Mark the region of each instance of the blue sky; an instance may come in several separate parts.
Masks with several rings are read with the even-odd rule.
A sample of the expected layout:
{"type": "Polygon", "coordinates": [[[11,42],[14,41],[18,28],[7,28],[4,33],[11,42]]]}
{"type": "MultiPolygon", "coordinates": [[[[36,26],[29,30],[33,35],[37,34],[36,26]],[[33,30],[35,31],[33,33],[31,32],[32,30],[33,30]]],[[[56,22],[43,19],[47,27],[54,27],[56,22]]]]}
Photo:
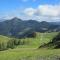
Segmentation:
{"type": "Polygon", "coordinates": [[[50,4],[54,5],[59,4],[60,0],[0,0],[0,12],[3,11],[3,12],[6,11],[10,11],[11,10],[23,8],[30,7],[36,8],[38,5],[49,4],[50,6],[50,4]]]}
{"type": "MultiPolygon", "coordinates": [[[[36,18],[35,19],[37,19],[38,17],[41,17],[41,21],[42,19],[46,18],[46,19],[49,19],[51,16],[49,16],[49,14],[52,15],[52,14],[50,14],[51,11],[49,11],[50,8],[51,10],[55,10],[56,8],[60,8],[60,0],[0,0],[0,19],[1,17],[7,17],[10,18],[10,17],[13,17],[16,16],[22,18],[22,19],[31,19],[34,18],[34,16],[36,16],[36,18]],[[43,11],[44,13],[43,14],[45,14],[45,15],[42,15],[42,13],[41,13],[42,11],[40,11],[41,14],[39,15],[39,14],[37,14],[36,10],[38,10],[40,6],[40,9],[43,9],[44,11],[43,11]],[[45,8],[46,7],[48,9],[48,12],[46,12],[47,11],[46,9],[45,10],[43,8],[45,8]],[[46,13],[48,13],[49,12],[49,14],[46,15],[46,13]],[[48,16],[48,17],[45,17],[45,16],[48,16]],[[27,15],[26,13],[28,13],[27,15]],[[29,16],[29,14],[31,15],[29,16]],[[54,8],[54,9],[51,8],[54,8]],[[29,9],[31,9],[29,10],[29,9]],[[42,7],[42,8],[41,8],[42,7]],[[55,7],[55,8],[54,7],[55,7]],[[46,10],[46,11],[45,10],[46,10]],[[45,11],[45,12],[44,12],[45,11]],[[38,15],[39,15],[39,16],[38,15]]],[[[59,16],[57,17],[57,15],[53,17],[56,18],[57,17],[58,20],[59,16]]],[[[59,9],[55,11],[56,13],[57,14],[59,9]]],[[[39,12],[38,12],[39,13],[39,12]]],[[[60,12],[59,13],[60,13],[60,12]]],[[[39,20],[39,19],[38,20],[39,20]]]]}

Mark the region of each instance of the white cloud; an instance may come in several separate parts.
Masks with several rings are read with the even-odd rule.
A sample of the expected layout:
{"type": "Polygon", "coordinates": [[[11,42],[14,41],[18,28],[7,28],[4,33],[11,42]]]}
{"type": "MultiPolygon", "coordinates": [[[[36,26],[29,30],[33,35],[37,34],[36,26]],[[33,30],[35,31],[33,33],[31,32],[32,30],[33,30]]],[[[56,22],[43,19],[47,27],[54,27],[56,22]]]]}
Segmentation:
{"type": "Polygon", "coordinates": [[[28,15],[26,16],[32,16],[29,18],[33,17],[33,19],[37,18],[36,19],[44,20],[42,19],[51,20],[49,19],[53,20],[52,19],[58,20],[56,19],[60,19],[60,5],[39,5],[38,7],[34,9],[35,8],[27,8],[24,10],[24,14],[28,15]]]}
{"type": "Polygon", "coordinates": [[[24,10],[24,13],[29,16],[33,16],[36,11],[36,10],[32,8],[28,8],[24,10]]]}
{"type": "Polygon", "coordinates": [[[38,11],[39,10],[41,15],[46,16],[60,16],[60,6],[56,5],[58,6],[50,5],[42,5],[38,7],[38,11]]]}
{"type": "Polygon", "coordinates": [[[15,16],[16,16],[23,19],[24,20],[32,19],[40,21],[57,21],[58,20],[59,22],[60,18],[60,5],[40,5],[36,8],[34,8],[30,7],[32,8],[19,9],[18,9],[14,11],[9,12],[11,13],[8,12],[5,16],[5,17],[10,18],[14,17],[15,16]]]}
{"type": "Polygon", "coordinates": [[[57,17],[55,16],[60,16],[60,6],[48,5],[39,5],[41,6],[37,6],[39,7],[35,9],[33,8],[26,8],[24,12],[28,15],[31,15],[29,16],[36,14],[37,15],[48,16],[52,16],[57,17]]]}

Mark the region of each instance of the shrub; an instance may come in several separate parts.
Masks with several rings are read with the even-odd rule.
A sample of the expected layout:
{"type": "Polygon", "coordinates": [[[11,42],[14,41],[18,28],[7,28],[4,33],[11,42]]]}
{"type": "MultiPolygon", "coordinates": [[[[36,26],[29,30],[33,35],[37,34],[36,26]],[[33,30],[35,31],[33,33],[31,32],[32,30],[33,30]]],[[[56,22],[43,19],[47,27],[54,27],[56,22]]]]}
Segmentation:
{"type": "Polygon", "coordinates": [[[28,32],[27,37],[36,37],[36,33],[34,32],[30,33],[29,34],[28,32]]]}
{"type": "Polygon", "coordinates": [[[11,39],[7,42],[7,48],[12,48],[12,50],[15,46],[14,41],[15,40],[11,39]]]}
{"type": "Polygon", "coordinates": [[[8,49],[7,46],[7,44],[3,42],[1,43],[0,44],[0,51],[8,49]]]}

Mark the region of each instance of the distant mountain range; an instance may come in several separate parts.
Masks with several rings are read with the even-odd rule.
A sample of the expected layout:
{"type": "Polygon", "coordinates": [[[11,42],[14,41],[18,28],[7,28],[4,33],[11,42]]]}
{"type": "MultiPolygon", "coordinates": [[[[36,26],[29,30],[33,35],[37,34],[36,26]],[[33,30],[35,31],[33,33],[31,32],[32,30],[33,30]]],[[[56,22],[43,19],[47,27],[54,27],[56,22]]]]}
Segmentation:
{"type": "Polygon", "coordinates": [[[52,24],[56,25],[60,25],[60,22],[49,22],[52,24]]]}
{"type": "Polygon", "coordinates": [[[9,35],[16,36],[24,32],[30,31],[41,32],[51,32],[60,31],[60,23],[59,22],[55,23],[57,22],[47,22],[45,21],[39,22],[35,20],[25,20],[25,21],[20,19],[16,17],[13,18],[9,20],[7,20],[0,22],[0,35],[9,35]]]}

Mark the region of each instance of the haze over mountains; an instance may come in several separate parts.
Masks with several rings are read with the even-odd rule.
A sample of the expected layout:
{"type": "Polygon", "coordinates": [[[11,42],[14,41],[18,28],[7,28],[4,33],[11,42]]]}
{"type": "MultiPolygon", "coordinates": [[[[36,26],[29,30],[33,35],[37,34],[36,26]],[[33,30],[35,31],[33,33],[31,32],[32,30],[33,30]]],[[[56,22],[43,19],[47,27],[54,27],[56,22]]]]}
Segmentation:
{"type": "Polygon", "coordinates": [[[57,24],[60,22],[55,23],[57,22],[47,22],[45,21],[39,22],[35,20],[27,20],[25,21],[20,19],[16,17],[13,18],[9,20],[7,20],[0,22],[0,35],[8,35],[17,36],[23,33],[24,32],[29,32],[27,31],[31,32],[29,31],[40,32],[51,32],[60,31],[60,24],[57,24]]]}

